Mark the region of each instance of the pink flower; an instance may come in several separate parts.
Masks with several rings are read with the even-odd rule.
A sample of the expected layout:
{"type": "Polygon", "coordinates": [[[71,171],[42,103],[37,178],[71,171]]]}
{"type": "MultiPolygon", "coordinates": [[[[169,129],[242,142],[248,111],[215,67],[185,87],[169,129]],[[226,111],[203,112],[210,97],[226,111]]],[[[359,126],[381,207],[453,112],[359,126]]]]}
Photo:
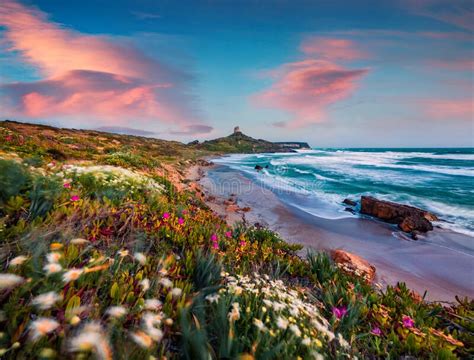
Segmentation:
{"type": "Polygon", "coordinates": [[[231,238],[232,236],[232,232],[231,231],[227,231],[226,233],[225,231],[225,235],[227,238],[231,238]]]}
{"type": "Polygon", "coordinates": [[[369,332],[372,334],[376,336],[380,336],[382,333],[379,327],[373,327],[371,331],[369,332]]]}
{"type": "Polygon", "coordinates": [[[5,140],[9,142],[13,140],[13,136],[11,135],[6,135],[5,138],[5,140]]]}
{"type": "Polygon", "coordinates": [[[75,202],[80,200],[80,197],[77,195],[73,195],[72,197],[71,195],[70,201],[75,202]]]}
{"type": "Polygon", "coordinates": [[[213,242],[212,247],[214,248],[212,249],[219,250],[219,244],[217,242],[213,242]]]}
{"type": "Polygon", "coordinates": [[[239,246],[243,246],[242,247],[246,245],[246,241],[242,240],[242,242],[241,240],[239,244],[241,245],[239,246]]]}
{"type": "Polygon", "coordinates": [[[212,234],[210,239],[212,240],[210,241],[217,242],[218,240],[218,238],[216,234],[212,234]]]}
{"type": "Polygon", "coordinates": [[[332,311],[334,315],[337,319],[341,319],[343,317],[347,314],[347,310],[346,306],[341,306],[339,307],[334,307],[333,306],[332,311]]]}
{"type": "Polygon", "coordinates": [[[404,315],[403,315],[402,319],[402,323],[405,328],[410,328],[414,327],[415,322],[414,321],[411,317],[404,315]]]}
{"type": "Polygon", "coordinates": [[[182,218],[178,218],[178,223],[179,225],[183,225],[184,223],[184,219],[182,218]]]}
{"type": "Polygon", "coordinates": [[[162,217],[164,218],[162,219],[166,219],[170,218],[170,214],[167,212],[165,212],[162,217]]]}
{"type": "Polygon", "coordinates": [[[71,184],[69,183],[65,183],[64,182],[63,187],[68,189],[71,188],[71,184]]]}

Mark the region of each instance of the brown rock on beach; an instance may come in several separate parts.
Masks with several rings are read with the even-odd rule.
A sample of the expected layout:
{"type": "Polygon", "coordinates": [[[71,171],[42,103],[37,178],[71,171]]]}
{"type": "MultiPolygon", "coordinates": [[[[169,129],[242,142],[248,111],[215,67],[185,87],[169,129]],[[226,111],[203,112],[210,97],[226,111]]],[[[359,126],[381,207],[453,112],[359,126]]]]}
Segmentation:
{"type": "Polygon", "coordinates": [[[372,283],[375,278],[376,268],[361,257],[343,250],[339,249],[333,251],[331,255],[335,263],[339,266],[344,270],[352,274],[360,276],[364,278],[368,283],[372,283]]]}
{"type": "Polygon", "coordinates": [[[436,221],[438,220],[437,216],[427,211],[414,207],[383,200],[380,200],[370,196],[361,196],[361,213],[375,217],[389,223],[396,224],[405,232],[411,232],[413,231],[426,232],[434,229],[430,221],[436,221]]]}

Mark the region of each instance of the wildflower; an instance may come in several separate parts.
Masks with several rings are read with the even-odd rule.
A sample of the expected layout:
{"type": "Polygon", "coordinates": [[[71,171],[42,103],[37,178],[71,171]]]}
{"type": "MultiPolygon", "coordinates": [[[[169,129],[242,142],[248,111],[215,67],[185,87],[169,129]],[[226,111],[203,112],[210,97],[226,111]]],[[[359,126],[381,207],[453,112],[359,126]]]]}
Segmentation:
{"type": "Polygon", "coordinates": [[[143,289],[141,290],[145,292],[149,290],[150,286],[150,280],[146,278],[142,280],[141,280],[139,284],[142,288],[143,289]]]}
{"type": "Polygon", "coordinates": [[[143,253],[139,252],[138,252],[134,254],[134,256],[135,260],[139,262],[141,265],[145,265],[147,260],[146,256],[143,253]]]}
{"type": "Polygon", "coordinates": [[[159,281],[162,286],[166,288],[170,288],[173,284],[172,281],[165,277],[164,277],[159,280],[161,281],[159,281]]]}
{"type": "Polygon", "coordinates": [[[77,315],[75,315],[70,319],[69,323],[73,326],[75,326],[81,322],[81,318],[77,315]]]}
{"type": "Polygon", "coordinates": [[[63,244],[55,242],[50,244],[50,250],[54,251],[57,250],[61,250],[59,249],[63,248],[63,244]]]}
{"type": "Polygon", "coordinates": [[[370,332],[372,334],[376,336],[380,336],[382,333],[380,329],[380,328],[375,326],[375,328],[374,326],[370,332]]]}
{"type": "Polygon", "coordinates": [[[155,341],[159,341],[163,338],[163,333],[161,329],[157,328],[161,323],[162,316],[161,315],[157,315],[150,312],[144,314],[142,318],[145,332],[155,341]]]}
{"type": "Polygon", "coordinates": [[[235,321],[240,319],[240,308],[239,303],[235,302],[232,304],[232,308],[228,315],[230,321],[235,321]]]}
{"type": "Polygon", "coordinates": [[[24,281],[24,279],[18,275],[6,273],[0,273],[0,290],[11,288],[16,286],[24,281]]]}
{"type": "Polygon", "coordinates": [[[177,297],[181,296],[182,292],[182,289],[178,288],[173,288],[171,291],[171,293],[173,297],[177,297]]]}
{"type": "Polygon", "coordinates": [[[347,309],[345,306],[342,306],[338,307],[333,307],[332,310],[333,315],[338,319],[340,319],[346,315],[347,313],[347,309]]]}
{"type": "Polygon", "coordinates": [[[83,272],[83,269],[82,269],[73,268],[64,273],[62,278],[65,283],[66,283],[77,280],[83,272]]]}
{"type": "Polygon", "coordinates": [[[47,261],[50,263],[57,263],[62,256],[60,253],[56,252],[52,252],[48,254],[47,255],[47,261]]]}
{"type": "Polygon", "coordinates": [[[255,319],[257,318],[253,319],[253,324],[261,331],[265,331],[266,329],[266,327],[260,319],[255,319]]]}
{"type": "Polygon", "coordinates": [[[144,306],[146,310],[157,310],[162,306],[162,302],[157,299],[146,299],[145,302],[144,306]]]}
{"type": "Polygon", "coordinates": [[[225,233],[225,237],[227,238],[231,238],[232,236],[232,231],[228,231],[226,232],[225,233]]]}
{"type": "Polygon", "coordinates": [[[67,182],[63,184],[63,187],[67,189],[70,189],[71,188],[71,184],[68,182],[67,182]]]}
{"type": "Polygon", "coordinates": [[[30,336],[33,341],[35,341],[44,336],[52,332],[57,328],[59,327],[59,324],[55,319],[41,317],[31,323],[29,327],[30,331],[30,336]]]}
{"type": "Polygon", "coordinates": [[[174,319],[168,318],[165,320],[165,324],[168,326],[169,326],[173,325],[174,321],[172,320],[174,319]]]}
{"type": "Polygon", "coordinates": [[[144,348],[149,348],[152,346],[153,342],[151,338],[147,334],[142,331],[138,331],[131,334],[131,338],[140,346],[144,348]]]}
{"type": "Polygon", "coordinates": [[[217,242],[218,240],[218,238],[216,234],[212,234],[210,240],[213,242],[217,242]]]}
{"type": "Polygon", "coordinates": [[[297,325],[293,324],[292,323],[289,327],[289,329],[293,332],[295,336],[300,337],[301,335],[301,331],[298,327],[297,325]]]}
{"type": "Polygon", "coordinates": [[[247,245],[245,244],[247,244],[245,240],[241,240],[239,243],[240,246],[243,247],[247,245]]]}
{"type": "Polygon", "coordinates": [[[62,296],[52,291],[36,296],[32,301],[32,304],[36,306],[40,309],[42,310],[46,310],[50,308],[57,302],[61,300],[62,300],[62,296]]]}
{"type": "Polygon", "coordinates": [[[288,326],[288,320],[282,317],[278,317],[277,320],[277,327],[283,330],[285,330],[288,326]]]}
{"type": "Polygon", "coordinates": [[[304,337],[302,341],[301,342],[302,344],[306,346],[310,346],[311,342],[311,339],[307,337],[304,337]]]}
{"type": "Polygon", "coordinates": [[[57,264],[59,263],[49,263],[44,266],[43,269],[47,274],[48,275],[50,275],[61,271],[62,269],[61,265],[57,264]]]}
{"type": "Polygon", "coordinates": [[[21,255],[12,259],[9,264],[10,267],[17,266],[19,266],[23,264],[28,258],[28,257],[21,255]]]}
{"type": "Polygon", "coordinates": [[[118,318],[122,317],[127,314],[127,309],[122,306],[112,306],[107,309],[106,314],[114,318],[118,318]]]}
{"type": "Polygon", "coordinates": [[[341,333],[339,333],[338,336],[338,341],[340,345],[344,348],[349,348],[350,346],[348,342],[344,339],[341,333]]]}
{"type": "Polygon", "coordinates": [[[415,323],[413,319],[406,315],[403,315],[402,319],[402,323],[405,328],[413,328],[415,323]]]}
{"type": "Polygon", "coordinates": [[[217,242],[213,242],[212,247],[214,248],[212,249],[219,250],[219,244],[217,242]]]}
{"type": "Polygon", "coordinates": [[[208,295],[204,298],[211,303],[217,303],[219,299],[220,296],[218,294],[214,294],[212,295],[208,295]]]}
{"type": "Polygon", "coordinates": [[[178,223],[179,225],[183,225],[184,223],[184,219],[182,218],[178,218],[178,223]]]}
{"type": "Polygon", "coordinates": [[[164,212],[166,213],[163,213],[162,218],[166,220],[166,219],[170,218],[170,214],[168,212],[164,212]]]}
{"type": "Polygon", "coordinates": [[[84,351],[93,352],[97,358],[103,360],[107,360],[112,359],[112,352],[108,343],[105,335],[100,326],[96,323],[90,323],[85,325],[81,332],[75,337],[71,340],[70,345],[70,351],[75,352],[80,351],[84,351]]]}
{"type": "Polygon", "coordinates": [[[123,250],[118,251],[119,256],[123,258],[124,257],[129,255],[129,251],[125,249],[123,250]]]}
{"type": "Polygon", "coordinates": [[[82,245],[88,243],[89,243],[89,241],[85,239],[81,238],[76,238],[74,239],[70,240],[71,244],[78,245],[82,245]]]}
{"type": "Polygon", "coordinates": [[[72,202],[76,202],[80,200],[80,199],[79,195],[73,195],[72,197],[71,195],[70,201],[72,202]]]}

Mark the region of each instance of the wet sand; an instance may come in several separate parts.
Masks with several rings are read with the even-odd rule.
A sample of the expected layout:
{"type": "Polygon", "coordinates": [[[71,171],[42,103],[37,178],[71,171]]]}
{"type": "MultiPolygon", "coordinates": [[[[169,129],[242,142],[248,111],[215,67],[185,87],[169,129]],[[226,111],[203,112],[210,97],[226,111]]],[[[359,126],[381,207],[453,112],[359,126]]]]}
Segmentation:
{"type": "Polygon", "coordinates": [[[474,298],[474,251],[462,244],[472,244],[474,239],[469,236],[442,229],[436,229],[417,241],[410,240],[394,226],[371,219],[357,216],[333,220],[316,217],[280,200],[286,196],[294,196],[287,193],[275,193],[258,185],[240,173],[225,166],[216,166],[206,169],[197,179],[207,197],[211,199],[208,203],[213,210],[224,217],[231,223],[242,220],[252,224],[257,222],[277,232],[288,242],[305,245],[304,255],[308,249],[324,250],[343,249],[361,256],[377,268],[377,281],[383,285],[393,285],[400,281],[422,294],[427,290],[427,300],[452,301],[456,295],[474,298]],[[229,197],[234,194],[239,208],[250,207],[250,212],[229,212],[221,202],[229,197]]]}

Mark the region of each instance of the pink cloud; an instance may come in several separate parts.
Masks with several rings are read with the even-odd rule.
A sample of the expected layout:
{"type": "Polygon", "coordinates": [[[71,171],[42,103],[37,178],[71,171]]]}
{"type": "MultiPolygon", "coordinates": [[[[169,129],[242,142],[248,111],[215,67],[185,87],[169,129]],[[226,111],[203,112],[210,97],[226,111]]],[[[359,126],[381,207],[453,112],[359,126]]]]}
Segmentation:
{"type": "Polygon", "coordinates": [[[472,122],[474,119],[474,103],[472,99],[449,100],[431,99],[429,100],[423,100],[419,101],[419,106],[421,106],[426,115],[434,118],[446,120],[459,120],[459,119],[472,122]]]}
{"type": "Polygon", "coordinates": [[[309,37],[302,42],[300,49],[305,54],[314,56],[319,59],[349,61],[368,58],[368,54],[364,51],[352,41],[344,39],[317,37],[309,37]]]}
{"type": "Polygon", "coordinates": [[[263,106],[280,109],[289,112],[293,118],[288,122],[279,122],[273,125],[280,127],[298,128],[325,121],[327,112],[329,106],[350,96],[357,87],[357,82],[367,73],[369,69],[350,69],[334,62],[338,60],[353,60],[366,55],[356,51],[353,42],[346,40],[339,41],[335,39],[317,39],[317,41],[303,42],[301,48],[304,53],[311,56],[300,61],[284,64],[278,68],[270,71],[271,76],[275,79],[274,83],[267,89],[256,95],[252,99],[254,103],[263,106]]]}
{"type": "Polygon", "coordinates": [[[154,121],[172,123],[185,127],[191,123],[200,122],[194,115],[193,100],[188,91],[188,84],[192,77],[187,72],[173,68],[145,54],[129,44],[118,43],[111,37],[82,34],[48,20],[45,14],[34,8],[28,8],[17,2],[9,0],[0,3],[0,25],[6,28],[3,35],[11,51],[17,52],[27,62],[37,68],[44,79],[36,82],[3,84],[0,89],[4,95],[3,104],[16,114],[31,118],[40,118],[85,115],[107,122],[125,122],[129,119],[141,119],[152,126],[154,121]]]}

